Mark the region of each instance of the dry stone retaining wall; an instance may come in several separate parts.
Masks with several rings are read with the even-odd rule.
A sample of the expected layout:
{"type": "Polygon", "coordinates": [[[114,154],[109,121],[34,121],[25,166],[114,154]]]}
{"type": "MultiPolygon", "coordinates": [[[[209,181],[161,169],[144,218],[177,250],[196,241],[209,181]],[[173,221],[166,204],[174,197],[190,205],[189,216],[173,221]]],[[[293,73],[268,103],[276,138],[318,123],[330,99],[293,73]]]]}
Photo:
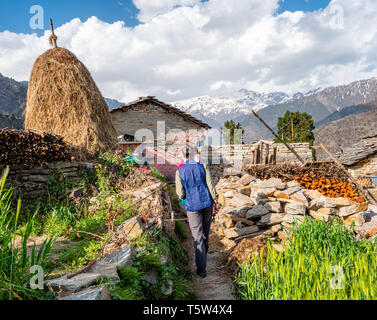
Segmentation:
{"type": "Polygon", "coordinates": [[[248,174],[243,175],[235,175],[221,178],[215,187],[219,195],[219,203],[223,206],[215,220],[215,225],[218,235],[222,238],[221,242],[228,247],[234,247],[236,243],[245,238],[250,238],[262,235],[272,238],[286,239],[289,235],[287,231],[296,223],[301,224],[306,216],[315,219],[329,221],[337,215],[349,228],[354,222],[356,235],[360,237],[368,238],[377,237],[377,207],[363,203],[355,203],[345,198],[328,198],[324,196],[317,190],[306,190],[301,188],[299,183],[295,181],[285,183],[276,178],[265,180],[256,179],[248,174]]]}
{"type": "MultiPolygon", "coordinates": [[[[54,178],[55,173],[59,173],[64,177],[68,177],[74,180],[79,179],[78,170],[86,167],[86,164],[78,162],[54,162],[43,166],[32,168],[26,168],[14,166],[15,167],[10,167],[10,172],[6,182],[15,189],[16,195],[22,195],[26,197],[31,197],[43,194],[47,191],[46,185],[47,181],[54,178]]],[[[5,167],[0,167],[0,171],[3,171],[5,167]]]]}

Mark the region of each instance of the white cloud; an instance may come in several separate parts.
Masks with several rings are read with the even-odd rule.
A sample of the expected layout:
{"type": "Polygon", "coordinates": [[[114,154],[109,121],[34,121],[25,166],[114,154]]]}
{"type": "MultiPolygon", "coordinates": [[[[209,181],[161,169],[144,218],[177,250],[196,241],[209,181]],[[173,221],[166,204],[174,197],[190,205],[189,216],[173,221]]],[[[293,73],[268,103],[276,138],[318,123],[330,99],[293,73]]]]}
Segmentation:
{"type": "Polygon", "coordinates": [[[138,8],[140,12],[138,16],[139,21],[143,22],[147,22],[151,20],[155,17],[162,14],[166,13],[177,7],[182,6],[191,6],[195,5],[200,4],[200,0],[152,0],[154,1],[148,0],[133,0],[134,3],[137,9],[138,8]]]}
{"type": "MultiPolygon", "coordinates": [[[[58,44],[71,50],[82,60],[91,72],[104,96],[126,101],[132,100],[142,95],[154,95],[163,100],[170,101],[208,94],[227,92],[245,87],[265,92],[279,90],[290,93],[307,90],[315,87],[341,84],[376,75],[376,69],[369,67],[377,64],[377,2],[373,0],[356,1],[348,0],[333,0],[328,8],[310,13],[299,12],[276,15],[278,0],[211,0],[202,3],[198,0],[134,0],[140,11],[139,18],[143,23],[133,28],[127,27],[121,21],[110,24],[93,17],[84,22],[77,18],[56,29],[58,44]],[[340,5],[344,15],[341,20],[335,15],[340,5]],[[344,23],[339,28],[339,21],[344,23]]],[[[34,60],[48,48],[49,30],[43,36],[19,34],[6,31],[0,33],[0,73],[21,80],[28,80],[34,60]]]]}

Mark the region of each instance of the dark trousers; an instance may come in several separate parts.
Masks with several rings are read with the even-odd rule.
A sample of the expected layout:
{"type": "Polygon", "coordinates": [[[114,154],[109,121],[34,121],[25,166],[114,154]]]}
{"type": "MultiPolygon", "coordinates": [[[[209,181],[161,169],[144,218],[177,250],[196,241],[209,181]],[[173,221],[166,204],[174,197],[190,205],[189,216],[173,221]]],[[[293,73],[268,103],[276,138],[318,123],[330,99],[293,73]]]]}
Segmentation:
{"type": "Polygon", "coordinates": [[[207,264],[207,257],[209,245],[209,237],[211,222],[212,222],[213,206],[194,212],[187,211],[188,219],[192,235],[194,240],[195,254],[196,265],[198,270],[206,270],[207,264]]]}

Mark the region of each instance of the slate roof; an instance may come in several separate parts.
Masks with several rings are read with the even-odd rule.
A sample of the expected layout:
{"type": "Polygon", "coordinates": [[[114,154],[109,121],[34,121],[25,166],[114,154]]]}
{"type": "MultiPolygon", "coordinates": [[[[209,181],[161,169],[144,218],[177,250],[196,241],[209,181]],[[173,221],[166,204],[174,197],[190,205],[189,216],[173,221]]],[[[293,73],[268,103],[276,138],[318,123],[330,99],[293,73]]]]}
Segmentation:
{"type": "Polygon", "coordinates": [[[142,97],[137,100],[134,101],[123,105],[117,108],[110,111],[112,113],[116,111],[119,111],[126,112],[131,108],[141,103],[151,103],[159,106],[167,110],[172,113],[174,113],[206,129],[211,129],[211,127],[207,124],[192,116],[184,112],[179,109],[160,101],[153,96],[149,96],[147,97],[142,97]]]}
{"type": "Polygon", "coordinates": [[[351,166],[369,158],[370,157],[377,154],[377,133],[376,135],[363,138],[361,141],[348,148],[337,154],[338,158],[343,164],[347,166],[351,166]]]}

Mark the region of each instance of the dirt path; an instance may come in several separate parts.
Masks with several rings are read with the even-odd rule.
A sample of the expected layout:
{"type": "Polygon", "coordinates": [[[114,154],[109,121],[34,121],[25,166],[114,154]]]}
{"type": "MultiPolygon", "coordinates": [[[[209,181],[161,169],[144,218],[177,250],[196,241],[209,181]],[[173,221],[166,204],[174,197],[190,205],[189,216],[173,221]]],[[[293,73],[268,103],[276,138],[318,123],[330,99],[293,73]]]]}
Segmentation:
{"type": "Polygon", "coordinates": [[[226,268],[224,267],[227,254],[224,250],[223,246],[219,243],[216,235],[212,231],[210,237],[210,250],[208,255],[207,270],[207,277],[203,279],[196,275],[195,254],[191,232],[188,223],[184,222],[187,233],[187,239],[182,244],[184,248],[188,253],[191,269],[193,276],[193,288],[196,294],[198,300],[234,300],[234,297],[232,293],[232,282],[230,276],[226,271],[226,268]]]}
{"type": "MultiPolygon", "coordinates": [[[[203,279],[196,275],[195,254],[192,235],[187,221],[182,222],[187,235],[187,238],[181,242],[182,246],[188,255],[193,282],[193,289],[198,300],[234,300],[234,297],[232,293],[232,282],[231,277],[225,265],[228,254],[225,247],[221,243],[216,233],[211,230],[210,239],[209,252],[207,264],[207,277],[203,279]]],[[[187,217],[184,208],[172,201],[175,218],[181,219],[187,217]]],[[[176,197],[175,192],[175,185],[171,184],[169,190],[169,194],[171,198],[176,197]]]]}

